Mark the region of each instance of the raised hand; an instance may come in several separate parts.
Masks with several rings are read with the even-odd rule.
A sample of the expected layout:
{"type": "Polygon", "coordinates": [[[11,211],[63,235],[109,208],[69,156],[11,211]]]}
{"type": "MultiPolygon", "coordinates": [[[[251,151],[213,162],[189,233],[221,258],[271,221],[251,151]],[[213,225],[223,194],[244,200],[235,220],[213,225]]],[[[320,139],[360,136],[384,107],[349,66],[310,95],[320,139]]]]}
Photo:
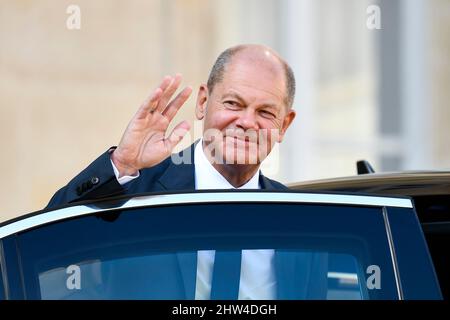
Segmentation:
{"type": "Polygon", "coordinates": [[[183,121],[176,126],[167,137],[167,130],[170,123],[180,108],[186,101],[189,97],[192,91],[192,87],[185,87],[174,99],[170,100],[178,88],[182,78],[178,73],[175,77],[166,76],[160,85],[143,103],[129,123],[124,133],[118,146],[112,154],[111,158],[118,170],[119,170],[120,176],[137,174],[138,170],[155,166],[170,155],[173,149],[190,129],[190,125],[187,121],[183,121]]]}

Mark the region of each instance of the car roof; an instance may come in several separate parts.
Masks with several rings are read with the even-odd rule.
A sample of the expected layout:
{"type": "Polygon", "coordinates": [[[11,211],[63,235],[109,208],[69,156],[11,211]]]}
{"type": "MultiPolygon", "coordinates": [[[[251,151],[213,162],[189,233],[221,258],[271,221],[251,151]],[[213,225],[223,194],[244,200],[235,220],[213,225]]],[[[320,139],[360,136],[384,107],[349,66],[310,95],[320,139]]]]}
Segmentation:
{"type": "Polygon", "coordinates": [[[389,195],[414,196],[441,195],[450,195],[450,171],[406,171],[402,172],[393,172],[364,174],[352,176],[315,180],[288,184],[291,189],[297,190],[324,191],[338,191],[359,192],[389,195]]]}

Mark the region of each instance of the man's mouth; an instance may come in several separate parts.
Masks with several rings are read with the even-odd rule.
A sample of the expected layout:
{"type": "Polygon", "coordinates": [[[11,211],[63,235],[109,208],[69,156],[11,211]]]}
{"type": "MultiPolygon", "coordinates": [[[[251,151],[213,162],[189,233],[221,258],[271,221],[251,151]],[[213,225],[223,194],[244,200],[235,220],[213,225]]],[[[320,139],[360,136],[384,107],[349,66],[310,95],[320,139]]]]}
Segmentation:
{"type": "Polygon", "coordinates": [[[241,141],[250,142],[250,139],[247,137],[234,137],[235,140],[241,141]]]}
{"type": "Polygon", "coordinates": [[[232,143],[237,144],[242,144],[247,146],[254,143],[255,144],[257,144],[257,141],[254,140],[249,138],[250,137],[238,137],[234,136],[236,137],[228,137],[230,138],[232,143]]]}

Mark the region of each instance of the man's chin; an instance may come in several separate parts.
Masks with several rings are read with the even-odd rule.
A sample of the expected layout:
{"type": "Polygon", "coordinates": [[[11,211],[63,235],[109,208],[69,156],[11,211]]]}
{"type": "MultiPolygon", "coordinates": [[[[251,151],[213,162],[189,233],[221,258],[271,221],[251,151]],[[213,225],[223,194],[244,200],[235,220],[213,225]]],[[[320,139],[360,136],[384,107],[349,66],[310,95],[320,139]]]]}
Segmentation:
{"type": "Polygon", "coordinates": [[[215,150],[215,152],[211,152],[210,160],[212,160],[213,164],[226,165],[242,165],[246,166],[251,165],[259,165],[262,161],[258,151],[259,144],[252,142],[247,142],[242,144],[230,143],[221,143],[213,145],[208,146],[209,151],[215,150]],[[223,152],[216,152],[219,150],[223,152]]]}
{"type": "Polygon", "coordinates": [[[223,159],[223,164],[232,165],[259,165],[260,163],[259,159],[256,156],[252,157],[247,157],[249,156],[244,157],[226,156],[224,156],[223,159]]]}
{"type": "Polygon", "coordinates": [[[223,158],[224,164],[237,165],[260,165],[260,160],[258,156],[258,144],[246,142],[245,145],[234,145],[236,144],[229,145],[225,145],[223,149],[223,158]]]}

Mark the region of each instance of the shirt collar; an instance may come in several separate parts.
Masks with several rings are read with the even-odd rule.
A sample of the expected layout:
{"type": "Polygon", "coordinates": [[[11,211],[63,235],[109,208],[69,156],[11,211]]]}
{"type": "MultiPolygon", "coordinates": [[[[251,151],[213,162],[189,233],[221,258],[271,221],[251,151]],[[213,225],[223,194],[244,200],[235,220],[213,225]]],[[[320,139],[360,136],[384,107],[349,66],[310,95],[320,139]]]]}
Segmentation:
{"type": "Polygon", "coordinates": [[[194,151],[195,179],[195,190],[210,189],[261,189],[259,182],[260,170],[258,170],[249,181],[240,187],[236,188],[229,183],[212,165],[209,161],[204,153],[202,144],[203,142],[201,138],[200,140],[196,145],[194,151]]]}

